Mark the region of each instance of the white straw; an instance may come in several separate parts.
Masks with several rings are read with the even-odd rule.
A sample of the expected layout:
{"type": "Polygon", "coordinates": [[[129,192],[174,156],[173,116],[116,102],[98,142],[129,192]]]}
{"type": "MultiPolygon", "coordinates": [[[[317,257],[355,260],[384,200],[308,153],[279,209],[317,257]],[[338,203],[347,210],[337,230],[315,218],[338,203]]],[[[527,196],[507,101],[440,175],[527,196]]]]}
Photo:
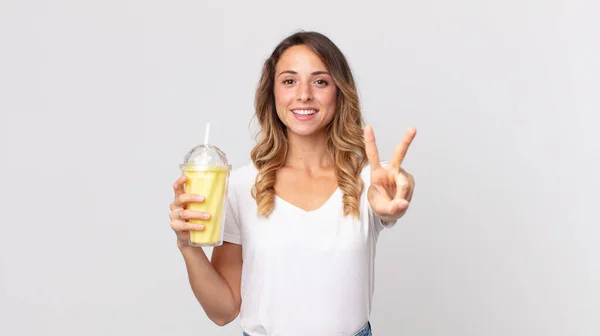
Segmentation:
{"type": "Polygon", "coordinates": [[[208,145],[210,129],[210,122],[207,122],[205,132],[204,145],[208,145]]]}

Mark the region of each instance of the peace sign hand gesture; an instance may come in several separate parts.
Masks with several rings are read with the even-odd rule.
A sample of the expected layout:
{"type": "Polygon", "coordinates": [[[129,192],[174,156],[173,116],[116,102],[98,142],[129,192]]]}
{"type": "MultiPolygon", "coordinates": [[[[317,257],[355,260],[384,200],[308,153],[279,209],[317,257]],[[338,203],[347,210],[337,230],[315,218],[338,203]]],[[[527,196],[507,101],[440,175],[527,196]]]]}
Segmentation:
{"type": "Polygon", "coordinates": [[[400,143],[396,148],[389,166],[381,166],[378,152],[372,127],[368,125],[364,130],[364,137],[366,153],[370,165],[371,173],[371,177],[370,184],[367,195],[370,206],[376,216],[385,222],[394,222],[403,216],[406,212],[409,206],[413,194],[415,182],[413,176],[405,171],[401,166],[408,149],[416,134],[416,129],[410,128],[405,134],[400,143]]]}

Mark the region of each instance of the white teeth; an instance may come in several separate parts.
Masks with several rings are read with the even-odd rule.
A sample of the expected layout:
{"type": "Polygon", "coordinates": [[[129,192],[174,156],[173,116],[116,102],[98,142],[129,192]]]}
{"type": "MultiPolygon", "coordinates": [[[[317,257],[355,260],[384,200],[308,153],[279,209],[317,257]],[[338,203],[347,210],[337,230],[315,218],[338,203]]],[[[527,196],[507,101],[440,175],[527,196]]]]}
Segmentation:
{"type": "Polygon", "coordinates": [[[304,115],[310,115],[316,113],[316,110],[294,110],[293,112],[297,114],[304,115]]]}

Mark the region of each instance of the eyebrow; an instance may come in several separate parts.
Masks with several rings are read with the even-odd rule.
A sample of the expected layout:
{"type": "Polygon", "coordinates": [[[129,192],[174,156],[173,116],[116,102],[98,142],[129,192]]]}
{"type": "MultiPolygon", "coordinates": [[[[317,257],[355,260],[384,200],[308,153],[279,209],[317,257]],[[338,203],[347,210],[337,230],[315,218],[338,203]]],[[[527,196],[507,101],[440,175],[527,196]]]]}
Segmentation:
{"type": "MultiPolygon", "coordinates": [[[[316,72],[312,72],[311,75],[315,76],[316,75],[331,75],[326,71],[314,71],[316,72]]],[[[291,70],[285,70],[281,72],[280,72],[278,76],[282,76],[281,75],[286,73],[293,74],[299,74],[295,71],[291,70]]]]}

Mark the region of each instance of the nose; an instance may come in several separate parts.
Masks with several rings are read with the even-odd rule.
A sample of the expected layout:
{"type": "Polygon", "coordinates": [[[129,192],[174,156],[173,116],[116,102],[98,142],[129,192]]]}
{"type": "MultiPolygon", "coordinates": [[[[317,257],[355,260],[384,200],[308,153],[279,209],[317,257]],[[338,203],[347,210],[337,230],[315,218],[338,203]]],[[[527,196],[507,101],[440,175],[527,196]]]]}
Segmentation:
{"type": "Polygon", "coordinates": [[[297,94],[297,100],[303,102],[307,102],[313,99],[312,93],[312,89],[309,82],[308,83],[302,84],[298,85],[297,94]]]}

